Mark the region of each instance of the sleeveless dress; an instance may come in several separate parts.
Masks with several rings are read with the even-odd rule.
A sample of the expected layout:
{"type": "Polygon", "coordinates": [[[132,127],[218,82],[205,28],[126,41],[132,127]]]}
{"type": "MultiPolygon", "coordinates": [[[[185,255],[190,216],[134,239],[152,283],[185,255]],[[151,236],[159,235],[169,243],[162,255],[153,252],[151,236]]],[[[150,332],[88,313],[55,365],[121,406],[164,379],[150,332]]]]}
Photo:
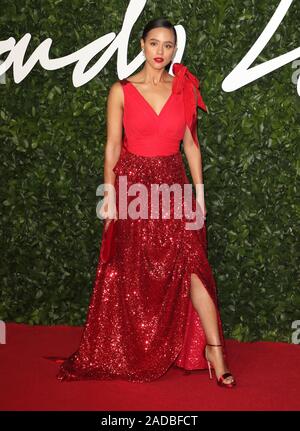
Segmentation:
{"type": "MultiPolygon", "coordinates": [[[[115,250],[109,261],[102,258],[101,249],[92,293],[86,320],[78,349],[68,358],[56,357],[55,361],[60,364],[57,377],[61,381],[92,379],[107,380],[116,378],[136,382],[149,382],[159,378],[172,366],[181,367],[184,373],[207,368],[204,352],[206,337],[198,314],[194,308],[190,296],[191,274],[196,273],[215,304],[221,341],[225,348],[215,280],[207,256],[206,221],[201,229],[189,230],[185,228],[186,218],[176,219],[174,215],[175,202],[171,192],[170,197],[171,217],[167,219],[161,215],[157,218],[118,218],[115,224],[114,239],[115,250]]],[[[124,133],[121,155],[113,170],[115,174],[116,204],[119,215],[119,198],[123,196],[119,190],[120,178],[125,177],[129,186],[138,183],[143,185],[150,194],[151,184],[189,184],[180,150],[180,143],[183,138],[186,127],[190,129],[195,145],[199,145],[197,134],[197,107],[207,110],[200,93],[198,79],[181,63],[174,63],[173,70],[172,93],[158,115],[132,83],[125,79],[120,81],[124,94],[124,106],[123,119],[124,133]],[[196,105],[194,88],[198,96],[196,105]]],[[[129,205],[136,196],[126,196],[129,205]]],[[[193,193],[193,210],[197,202],[193,193]]]]}

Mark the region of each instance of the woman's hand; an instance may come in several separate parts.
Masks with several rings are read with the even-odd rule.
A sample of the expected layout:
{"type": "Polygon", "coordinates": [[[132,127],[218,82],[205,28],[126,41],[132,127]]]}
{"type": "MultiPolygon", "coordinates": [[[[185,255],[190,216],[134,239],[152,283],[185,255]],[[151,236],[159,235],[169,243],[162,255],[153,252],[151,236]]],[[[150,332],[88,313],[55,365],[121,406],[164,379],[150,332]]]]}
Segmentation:
{"type": "Polygon", "coordinates": [[[113,220],[117,220],[118,218],[117,210],[115,200],[115,198],[107,195],[105,195],[102,206],[101,206],[100,210],[100,214],[102,219],[105,219],[104,230],[106,231],[110,222],[113,220]]]}

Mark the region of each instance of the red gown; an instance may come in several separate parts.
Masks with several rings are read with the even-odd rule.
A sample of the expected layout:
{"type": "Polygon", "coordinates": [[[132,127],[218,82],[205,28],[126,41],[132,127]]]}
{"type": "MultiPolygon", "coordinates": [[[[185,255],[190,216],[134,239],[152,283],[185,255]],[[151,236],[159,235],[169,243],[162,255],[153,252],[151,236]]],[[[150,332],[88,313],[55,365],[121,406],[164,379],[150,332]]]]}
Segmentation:
{"type": "MultiPolygon", "coordinates": [[[[171,192],[171,218],[163,219],[161,215],[157,219],[145,218],[119,218],[115,224],[114,239],[114,253],[108,261],[102,258],[101,249],[86,321],[78,348],[71,356],[56,361],[60,364],[57,377],[61,381],[92,379],[106,380],[116,378],[137,382],[148,382],[159,378],[173,365],[186,370],[207,369],[207,364],[204,358],[205,334],[198,314],[192,304],[190,296],[191,274],[195,273],[199,277],[215,304],[221,341],[224,345],[224,338],[218,303],[216,283],[207,256],[206,221],[199,230],[186,230],[186,217],[174,219],[174,199],[171,192]]],[[[124,135],[121,155],[114,169],[117,207],[119,214],[119,182],[121,176],[126,176],[128,185],[139,183],[144,185],[150,193],[151,184],[189,184],[180,150],[180,143],[188,126],[191,131],[195,145],[199,145],[197,135],[197,106],[207,111],[199,90],[199,80],[182,64],[176,62],[173,66],[174,78],[172,84],[172,93],[158,115],[132,83],[125,79],[120,81],[124,94],[124,113],[123,117],[124,135]],[[194,88],[198,97],[196,106],[194,88]]],[[[126,196],[128,205],[136,196],[126,196]]],[[[195,209],[195,197],[193,192],[193,209],[195,209]]]]}

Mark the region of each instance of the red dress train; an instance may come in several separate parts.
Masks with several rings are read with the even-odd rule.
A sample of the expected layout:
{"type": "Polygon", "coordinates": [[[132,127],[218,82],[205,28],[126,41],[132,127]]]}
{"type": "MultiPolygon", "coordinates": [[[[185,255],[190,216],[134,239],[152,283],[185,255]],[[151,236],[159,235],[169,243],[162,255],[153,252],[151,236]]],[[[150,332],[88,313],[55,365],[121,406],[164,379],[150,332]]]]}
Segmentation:
{"type": "MultiPolygon", "coordinates": [[[[190,300],[191,274],[195,273],[206,288],[216,307],[221,342],[225,344],[218,303],[216,283],[207,256],[206,221],[201,229],[193,230],[186,229],[187,217],[174,218],[175,204],[174,194],[170,193],[170,218],[163,218],[160,212],[158,218],[117,218],[114,229],[114,253],[107,262],[100,252],[96,274],[86,321],[78,348],[70,357],[56,361],[60,363],[57,378],[62,381],[121,378],[134,382],[149,382],[159,378],[173,365],[189,370],[206,369],[207,364],[204,358],[205,334],[199,317],[190,300]]],[[[187,126],[191,131],[195,144],[199,145],[197,135],[197,106],[207,111],[199,90],[199,81],[183,64],[175,63],[173,69],[175,75],[172,84],[172,93],[158,115],[132,83],[125,79],[121,81],[124,97],[124,108],[123,123],[125,131],[121,155],[114,169],[116,176],[116,202],[119,215],[119,198],[125,198],[119,190],[120,181],[126,178],[128,188],[134,184],[141,184],[148,193],[149,215],[151,207],[150,191],[153,184],[178,184],[183,188],[184,184],[189,184],[180,150],[180,144],[187,126]],[[198,97],[196,106],[194,89],[198,97]]],[[[126,197],[128,208],[135,201],[137,194],[126,197]]],[[[193,193],[193,211],[197,207],[193,193]]]]}

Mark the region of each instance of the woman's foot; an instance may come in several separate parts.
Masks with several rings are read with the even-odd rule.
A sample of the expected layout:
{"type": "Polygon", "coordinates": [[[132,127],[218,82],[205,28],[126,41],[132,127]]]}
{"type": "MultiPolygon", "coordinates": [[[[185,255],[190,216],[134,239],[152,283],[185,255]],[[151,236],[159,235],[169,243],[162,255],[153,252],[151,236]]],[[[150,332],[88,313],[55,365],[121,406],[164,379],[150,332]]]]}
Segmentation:
{"type": "MultiPolygon", "coordinates": [[[[230,373],[230,372],[224,360],[223,351],[223,350],[222,346],[217,344],[213,345],[207,344],[205,348],[205,352],[206,358],[211,364],[215,371],[216,376],[218,381],[219,381],[220,377],[225,373],[230,373]]],[[[236,383],[234,377],[231,375],[223,379],[223,384],[226,385],[231,385],[236,383]]]]}

